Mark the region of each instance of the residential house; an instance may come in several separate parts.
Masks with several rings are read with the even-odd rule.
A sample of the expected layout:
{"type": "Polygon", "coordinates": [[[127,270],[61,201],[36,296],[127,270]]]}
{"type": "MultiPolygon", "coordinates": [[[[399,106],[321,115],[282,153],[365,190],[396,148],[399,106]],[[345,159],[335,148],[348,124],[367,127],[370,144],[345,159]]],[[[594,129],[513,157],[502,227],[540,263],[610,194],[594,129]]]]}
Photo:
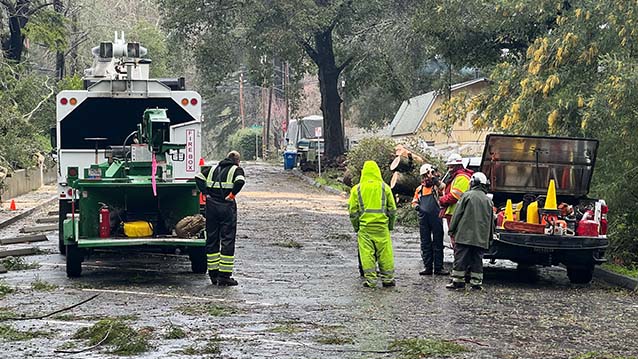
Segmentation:
{"type": "MultiPolygon", "coordinates": [[[[429,146],[440,147],[452,145],[462,147],[475,144],[482,146],[488,131],[477,132],[473,129],[470,116],[460,123],[456,123],[449,135],[439,131],[427,131],[441,119],[438,110],[447,97],[438,91],[432,91],[404,101],[395,116],[389,127],[390,136],[394,139],[400,141],[405,138],[414,136],[426,142],[429,146]]],[[[457,96],[464,93],[471,97],[481,92],[489,84],[489,80],[485,78],[479,78],[451,86],[451,96],[457,96]]]]}

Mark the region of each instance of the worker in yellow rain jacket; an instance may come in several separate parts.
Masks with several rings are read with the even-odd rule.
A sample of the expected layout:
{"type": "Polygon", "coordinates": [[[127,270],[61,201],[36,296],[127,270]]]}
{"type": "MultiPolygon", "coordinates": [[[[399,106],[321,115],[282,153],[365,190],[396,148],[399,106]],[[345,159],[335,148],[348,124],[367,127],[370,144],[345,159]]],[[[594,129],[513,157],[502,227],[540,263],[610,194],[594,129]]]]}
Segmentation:
{"type": "Polygon", "coordinates": [[[358,234],[359,255],[365,279],[364,287],[376,287],[377,281],[377,261],[382,284],[385,288],[395,286],[394,273],[394,264],[392,244],[389,231],[394,228],[396,217],[396,205],[390,187],[383,182],[378,165],[373,161],[366,161],[363,167],[359,184],[353,187],[350,194],[349,205],[350,219],[355,230],[358,234]]]}

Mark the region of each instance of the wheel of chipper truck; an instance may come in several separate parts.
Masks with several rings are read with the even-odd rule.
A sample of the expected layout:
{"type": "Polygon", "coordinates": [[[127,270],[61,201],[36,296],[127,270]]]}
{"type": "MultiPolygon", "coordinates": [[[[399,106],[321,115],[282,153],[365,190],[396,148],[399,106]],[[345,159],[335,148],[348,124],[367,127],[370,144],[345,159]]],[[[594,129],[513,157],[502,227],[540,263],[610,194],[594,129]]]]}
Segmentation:
{"type": "Polygon", "coordinates": [[[82,268],[81,267],[84,255],[83,250],[76,245],[66,245],[66,267],[67,277],[71,278],[80,277],[82,268]]]}
{"type": "Polygon", "coordinates": [[[207,269],[207,263],[206,252],[205,247],[189,247],[189,258],[191,262],[191,268],[193,273],[202,274],[206,273],[207,269]]]}
{"type": "Polygon", "coordinates": [[[58,236],[59,239],[58,244],[59,251],[61,255],[66,255],[66,246],[63,239],[63,222],[66,218],[67,213],[70,213],[71,208],[70,204],[65,201],[59,201],[59,218],[58,223],[59,227],[58,236]]]}
{"type": "Polygon", "coordinates": [[[594,265],[566,265],[567,270],[567,274],[569,279],[571,283],[578,284],[585,284],[590,283],[593,277],[594,265]]]}

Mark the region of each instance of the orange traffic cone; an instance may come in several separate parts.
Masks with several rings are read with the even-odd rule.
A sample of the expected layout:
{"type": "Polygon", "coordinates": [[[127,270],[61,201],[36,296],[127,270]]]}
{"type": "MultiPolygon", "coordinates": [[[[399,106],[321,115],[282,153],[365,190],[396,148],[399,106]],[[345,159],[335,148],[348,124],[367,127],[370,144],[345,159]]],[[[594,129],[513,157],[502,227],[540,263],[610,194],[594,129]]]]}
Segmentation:
{"type": "Polygon", "coordinates": [[[205,165],[205,162],[203,157],[200,157],[199,164],[200,167],[205,165]]]}
{"type": "Polygon", "coordinates": [[[15,200],[12,199],[10,205],[10,209],[11,211],[15,211],[17,209],[16,207],[15,200]]]}

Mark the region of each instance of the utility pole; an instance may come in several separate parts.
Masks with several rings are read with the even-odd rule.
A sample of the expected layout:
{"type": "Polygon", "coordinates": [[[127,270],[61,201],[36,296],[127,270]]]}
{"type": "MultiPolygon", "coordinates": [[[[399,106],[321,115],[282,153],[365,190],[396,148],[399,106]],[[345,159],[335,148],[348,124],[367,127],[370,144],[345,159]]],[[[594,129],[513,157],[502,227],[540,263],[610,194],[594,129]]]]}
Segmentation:
{"type": "MultiPolygon", "coordinates": [[[[59,81],[65,76],[65,56],[64,51],[58,50],[56,53],[56,76],[59,81]]],[[[54,11],[60,15],[64,17],[64,10],[62,0],[53,0],[54,11]]]]}
{"type": "Polygon", "coordinates": [[[285,107],[286,105],[285,112],[285,116],[286,132],[288,129],[289,124],[290,120],[289,101],[288,87],[289,75],[289,63],[285,61],[284,80],[284,89],[285,107]]]}
{"type": "MultiPolygon", "coordinates": [[[[273,86],[272,84],[269,88],[268,112],[267,114],[266,127],[265,131],[266,135],[265,141],[265,149],[266,153],[270,154],[269,149],[270,128],[271,118],[272,99],[273,95],[273,86]]],[[[266,157],[265,153],[263,157],[266,157]]]]}
{"type": "Polygon", "coordinates": [[[239,105],[240,115],[241,119],[242,129],[245,128],[245,122],[243,93],[243,72],[240,72],[239,79],[239,105]]]}

